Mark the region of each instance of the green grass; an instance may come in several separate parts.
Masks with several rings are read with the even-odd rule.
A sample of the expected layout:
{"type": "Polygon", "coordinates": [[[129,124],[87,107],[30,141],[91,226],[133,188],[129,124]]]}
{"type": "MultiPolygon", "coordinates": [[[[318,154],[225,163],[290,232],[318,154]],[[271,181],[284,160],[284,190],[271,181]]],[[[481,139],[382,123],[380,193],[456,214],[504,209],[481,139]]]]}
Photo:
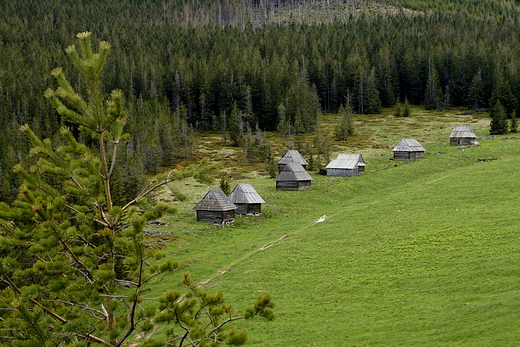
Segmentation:
{"type": "MultiPolygon", "coordinates": [[[[405,164],[393,162],[375,152],[367,152],[366,159],[375,166],[374,171],[367,165],[367,174],[352,178],[336,178],[314,175],[313,189],[306,191],[275,191],[273,180],[262,178],[247,179],[266,200],[261,217],[239,217],[234,225],[222,228],[196,222],[194,213],[187,210],[189,203],[180,206],[178,215],[169,217],[169,230],[180,237],[166,249],[171,257],[189,264],[185,270],[211,291],[223,290],[239,312],[260,293],[270,292],[277,304],[275,322],[240,322],[238,326],[248,332],[250,346],[516,346],[520,344],[518,332],[520,305],[519,273],[520,229],[518,222],[518,188],[520,180],[520,140],[481,140],[482,146],[464,149],[443,145],[440,134],[432,130],[421,133],[429,153],[421,160],[405,164]],[[312,223],[324,214],[329,218],[321,223],[312,223]],[[475,162],[476,158],[499,159],[485,162],[475,162]]],[[[180,274],[170,274],[154,283],[154,295],[176,286],[180,274]]],[[[195,196],[203,195],[209,187],[186,181],[195,196]]],[[[387,131],[389,144],[402,135],[403,129],[398,126],[387,131]]],[[[421,116],[411,119],[394,122],[420,122],[421,116]]],[[[480,136],[486,129],[477,127],[480,136]]]]}

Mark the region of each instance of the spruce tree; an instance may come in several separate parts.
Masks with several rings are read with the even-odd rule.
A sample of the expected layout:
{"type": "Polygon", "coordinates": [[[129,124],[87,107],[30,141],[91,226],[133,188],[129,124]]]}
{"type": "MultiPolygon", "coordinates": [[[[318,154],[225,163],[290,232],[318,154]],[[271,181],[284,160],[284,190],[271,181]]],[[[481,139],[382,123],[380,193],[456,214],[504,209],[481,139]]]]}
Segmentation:
{"type": "Polygon", "coordinates": [[[467,102],[468,106],[473,110],[477,110],[484,106],[484,82],[483,82],[481,69],[479,67],[479,70],[472,79],[469,89],[467,98],[467,102]]]}
{"type": "Polygon", "coordinates": [[[243,145],[244,141],[244,127],[242,117],[242,112],[238,108],[238,107],[235,101],[232,110],[227,129],[228,131],[229,137],[233,146],[239,147],[243,145]]]}
{"type": "Polygon", "coordinates": [[[401,105],[399,102],[394,108],[394,116],[396,117],[400,117],[402,116],[402,112],[401,105]]]}
{"type": "Polygon", "coordinates": [[[369,114],[375,114],[380,113],[382,109],[382,105],[381,100],[379,95],[378,84],[378,80],[376,74],[374,66],[370,71],[367,76],[366,83],[364,90],[364,113],[369,114]]]}
{"type": "Polygon", "coordinates": [[[426,84],[426,88],[424,102],[427,109],[432,110],[441,110],[444,97],[440,88],[439,80],[437,72],[435,67],[430,58],[428,66],[428,78],[426,84]]]}
{"type": "Polygon", "coordinates": [[[347,140],[348,137],[351,133],[351,125],[349,121],[349,118],[344,106],[340,105],[338,112],[339,118],[339,122],[336,128],[335,135],[336,140],[347,140]]]}
{"type": "Polygon", "coordinates": [[[310,85],[306,70],[302,69],[294,78],[292,85],[289,88],[286,94],[286,116],[294,133],[298,134],[312,131],[319,117],[319,99],[314,85],[310,85]]]}
{"type": "Polygon", "coordinates": [[[501,100],[496,100],[496,101],[490,112],[491,121],[490,126],[490,135],[506,134],[508,130],[508,126],[506,114],[505,110],[500,101],[501,100]]]}
{"type": "Polygon", "coordinates": [[[410,108],[409,104],[408,99],[406,96],[405,99],[403,111],[402,116],[405,117],[409,117],[411,114],[410,108]]]}
{"type": "Polygon", "coordinates": [[[509,132],[512,133],[517,133],[518,131],[518,120],[516,116],[516,115],[515,111],[511,116],[509,127],[509,132]]]}
{"type": "MultiPolygon", "coordinates": [[[[243,316],[234,316],[230,306],[225,305],[222,294],[211,295],[198,289],[186,275],[183,282],[188,293],[169,292],[161,299],[159,307],[142,304],[151,280],[165,272],[176,270],[179,266],[172,259],[150,267],[149,259],[162,259],[160,252],[148,247],[144,233],[145,222],[157,218],[166,208],[161,206],[151,207],[144,198],[156,188],[178,178],[188,176],[203,177],[209,167],[203,164],[194,169],[173,172],[146,187],[130,200],[116,204],[112,192],[114,175],[120,174],[115,170],[120,145],[130,138],[123,130],[126,120],[122,91],[115,90],[106,100],[101,85],[101,74],[111,46],[105,42],[100,42],[98,53],[92,50],[90,33],[79,33],[76,46],[70,46],[66,51],[86,83],[85,97],[73,89],[60,67],[51,72],[60,87],[46,90],[45,95],[59,114],[81,133],[91,138],[95,146],[89,147],[77,141],[72,130],[64,127],[60,131],[60,146],[54,147],[49,139],[41,140],[27,124],[22,127],[31,144],[32,167],[27,168],[21,165],[15,167],[23,182],[16,200],[13,204],[0,203],[0,302],[1,340],[13,346],[85,346],[94,344],[106,346],[122,346],[138,329],[149,330],[155,323],[164,322],[183,325],[181,334],[168,336],[180,346],[186,345],[197,346],[209,336],[217,343],[244,342],[245,334],[221,328],[232,321],[257,315],[272,319],[272,304],[268,295],[263,296],[243,316]],[[191,315],[191,312],[207,311],[207,316],[191,315]],[[188,302],[191,308],[183,311],[188,302]]],[[[154,341],[155,345],[165,345],[165,341],[154,341]]]]}
{"type": "Polygon", "coordinates": [[[230,183],[228,179],[222,178],[220,181],[219,188],[227,195],[229,195],[231,192],[231,188],[230,183]]]}

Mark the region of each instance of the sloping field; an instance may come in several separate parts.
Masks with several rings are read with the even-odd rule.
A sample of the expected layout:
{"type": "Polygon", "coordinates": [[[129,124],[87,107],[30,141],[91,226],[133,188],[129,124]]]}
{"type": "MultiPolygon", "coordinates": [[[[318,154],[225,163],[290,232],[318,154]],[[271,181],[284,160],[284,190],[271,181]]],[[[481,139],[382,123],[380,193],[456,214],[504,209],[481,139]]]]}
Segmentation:
{"type": "MultiPolygon", "coordinates": [[[[333,178],[316,176],[311,190],[298,192],[276,191],[271,179],[248,180],[266,200],[263,217],[240,217],[234,226],[221,228],[194,222],[172,221],[170,229],[181,237],[169,250],[171,257],[189,263],[186,271],[212,291],[223,290],[239,312],[261,292],[270,292],[277,304],[275,322],[238,323],[249,333],[249,346],[514,346],[520,345],[518,332],[520,305],[520,234],[518,209],[520,178],[520,140],[495,140],[481,140],[482,146],[463,149],[440,145],[423,159],[352,178],[333,178]],[[476,162],[476,158],[493,160],[476,162]]],[[[155,290],[163,291],[178,283],[179,273],[158,282],[155,290]]]]}

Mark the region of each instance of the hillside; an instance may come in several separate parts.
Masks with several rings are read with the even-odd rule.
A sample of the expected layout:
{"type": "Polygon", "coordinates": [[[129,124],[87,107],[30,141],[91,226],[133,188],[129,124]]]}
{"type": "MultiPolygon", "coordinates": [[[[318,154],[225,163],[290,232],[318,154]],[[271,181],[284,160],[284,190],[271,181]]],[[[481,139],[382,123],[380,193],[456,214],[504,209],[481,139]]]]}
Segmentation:
{"type": "Polygon", "coordinates": [[[27,156],[27,142],[18,130],[22,124],[30,123],[38,136],[52,138],[64,123],[43,96],[44,90],[55,85],[49,72],[60,65],[79,91],[85,94],[85,85],[66,57],[64,49],[73,42],[76,33],[90,31],[96,46],[101,39],[109,42],[112,48],[103,77],[104,90],[122,89],[128,116],[127,130],[132,137],[122,159],[121,180],[135,180],[128,172],[155,174],[163,168],[175,165],[177,160],[190,157],[194,149],[193,136],[200,133],[218,134],[240,126],[245,134],[250,130],[312,132],[316,128],[319,113],[336,113],[349,99],[354,113],[370,115],[407,102],[434,110],[464,108],[473,111],[486,109],[501,101],[507,117],[517,116],[520,109],[518,22],[520,7],[513,0],[477,2],[466,0],[433,2],[420,0],[384,1],[260,1],[224,0],[183,2],[178,0],[81,2],[20,0],[0,3],[0,62],[6,67],[0,74],[0,126],[6,135],[0,138],[0,152],[5,154],[0,161],[0,200],[7,201],[14,199],[18,183],[10,168],[27,156]]]}
{"type": "MultiPolygon", "coordinates": [[[[516,285],[517,254],[519,250],[516,206],[520,161],[519,139],[481,139],[482,146],[464,149],[431,143],[427,144],[428,153],[424,159],[375,171],[355,178],[336,178],[314,175],[312,190],[299,192],[275,191],[272,180],[264,178],[249,178],[240,182],[252,183],[267,202],[262,217],[239,217],[234,225],[222,228],[196,222],[193,212],[183,212],[169,221],[171,225],[160,229],[174,232],[180,238],[168,248],[174,258],[190,265],[186,269],[198,281],[215,291],[223,290],[239,309],[260,292],[270,292],[277,303],[277,320],[270,324],[239,325],[248,330],[251,346],[476,346],[515,346],[519,341],[515,334],[519,292],[516,285]],[[499,159],[477,163],[476,158],[499,159]],[[328,216],[324,222],[315,223],[321,216],[328,216]]],[[[156,283],[154,290],[163,291],[177,283],[178,274],[156,283]]],[[[198,192],[207,190],[199,185],[198,192]]]]}
{"type": "Polygon", "coordinates": [[[519,236],[517,214],[520,149],[517,118],[520,114],[520,48],[518,32],[520,13],[519,1],[343,0],[125,0],[97,2],[89,0],[23,0],[0,4],[0,143],[0,345],[47,345],[164,346],[168,328],[180,346],[195,338],[241,342],[242,332],[222,333],[210,312],[223,313],[249,335],[249,346],[518,346],[518,266],[519,236]],[[262,215],[240,217],[225,226],[197,222],[192,206],[222,181],[251,183],[266,201],[262,215]],[[309,191],[277,191],[268,170],[287,149],[297,149],[309,160],[313,182],[309,191]],[[219,294],[211,299],[201,289],[225,293],[239,314],[261,293],[271,293],[276,304],[276,322],[237,321],[227,307],[197,309],[192,294],[200,295],[203,303],[221,305],[219,294]],[[364,175],[351,178],[326,177],[317,173],[339,152],[361,152],[367,165],[364,175]],[[391,149],[403,138],[416,138],[428,151],[419,161],[393,161],[391,149]],[[472,124],[482,145],[477,147],[448,147],[448,135],[455,124],[472,124]],[[184,297],[171,290],[179,287],[180,269],[190,274],[197,285],[184,297]],[[334,136],[339,124],[345,125],[342,140],[334,136]],[[67,48],[77,34],[79,46],[75,49],[67,48]]]}

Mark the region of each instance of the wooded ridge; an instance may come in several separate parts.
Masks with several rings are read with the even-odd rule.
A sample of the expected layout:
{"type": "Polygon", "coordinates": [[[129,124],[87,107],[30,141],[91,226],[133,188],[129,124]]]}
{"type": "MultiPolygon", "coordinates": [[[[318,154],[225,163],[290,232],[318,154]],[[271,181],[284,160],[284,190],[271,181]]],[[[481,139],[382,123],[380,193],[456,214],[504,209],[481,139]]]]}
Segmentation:
{"type": "Polygon", "coordinates": [[[231,0],[182,2],[178,1],[81,1],[24,0],[1,4],[0,31],[0,125],[5,134],[0,140],[1,163],[0,167],[1,197],[10,196],[16,185],[9,169],[26,156],[27,142],[18,129],[22,124],[29,123],[39,137],[52,137],[63,122],[43,97],[43,90],[53,83],[48,72],[60,65],[78,90],[85,90],[84,82],[66,59],[63,48],[71,44],[77,32],[92,31],[94,39],[109,41],[113,48],[102,80],[107,90],[122,89],[129,109],[128,130],[132,137],[122,160],[139,164],[124,168],[120,174],[128,178],[129,171],[154,172],[192,154],[192,134],[196,131],[230,131],[238,126],[244,133],[247,129],[274,130],[284,123],[291,132],[305,132],[314,130],[320,112],[336,112],[350,91],[353,110],[358,113],[377,113],[406,100],[413,104],[422,104],[431,109],[446,109],[457,105],[480,110],[500,100],[508,117],[519,110],[520,78],[517,72],[520,68],[518,34],[520,5],[514,1],[490,1],[480,4],[465,0],[436,2],[412,0],[374,2],[362,1],[253,1],[231,0]],[[329,16],[323,18],[309,15],[321,9],[329,16]]]}

